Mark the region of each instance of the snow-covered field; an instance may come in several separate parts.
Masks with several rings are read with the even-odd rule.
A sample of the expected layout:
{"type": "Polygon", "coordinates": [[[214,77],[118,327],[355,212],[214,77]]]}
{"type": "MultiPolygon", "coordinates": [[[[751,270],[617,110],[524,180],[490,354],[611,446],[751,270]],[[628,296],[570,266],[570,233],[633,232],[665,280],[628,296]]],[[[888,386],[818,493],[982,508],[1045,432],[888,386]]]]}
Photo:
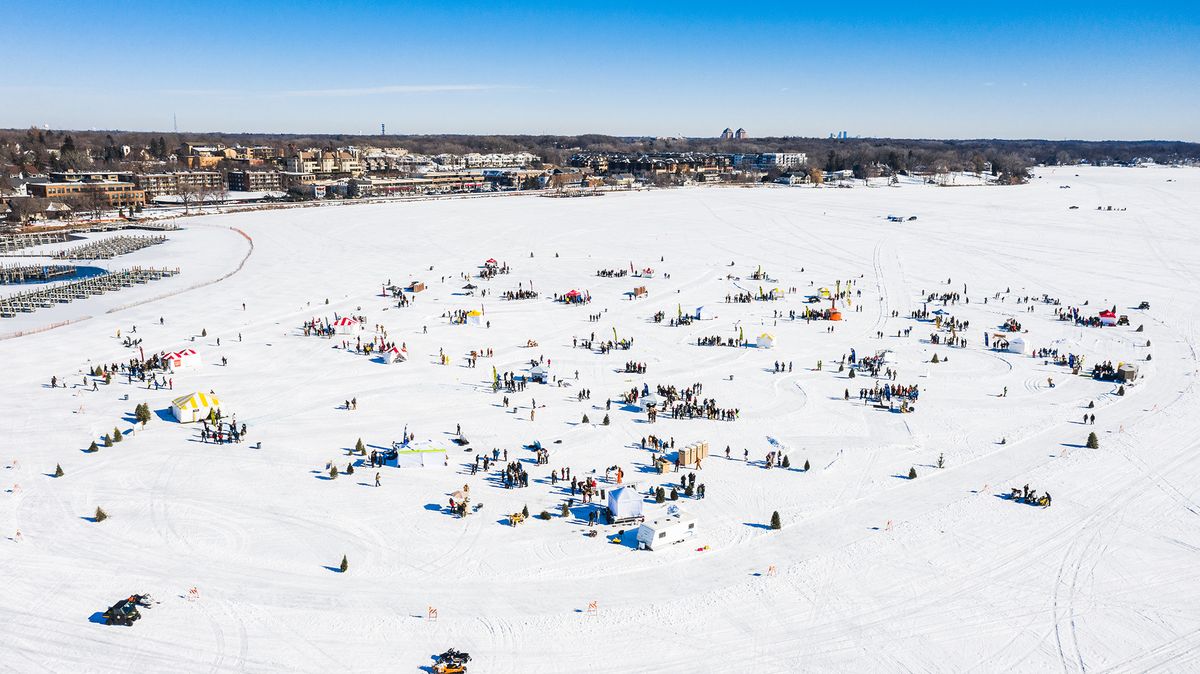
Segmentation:
{"type": "Polygon", "coordinates": [[[1200,267],[1200,171],[1192,169],[1045,169],[1026,187],[684,189],[578,199],[516,198],[290,210],[193,218],[166,243],[103,264],[181,266],[178,277],[0,322],[0,334],[88,316],[66,327],[0,341],[0,588],[0,667],[18,671],[418,671],[449,646],[472,653],[471,672],[1196,671],[1200,660],[1200,398],[1196,386],[1200,267]],[[707,440],[714,452],[697,474],[708,496],[676,503],[700,522],[696,538],[666,550],[636,550],[630,531],[615,545],[616,526],[586,537],[588,505],[558,516],[571,487],[549,482],[552,468],[600,478],[615,464],[644,492],[690,471],[657,475],[639,441],[651,432],[682,444],[707,440]],[[125,383],[82,387],[85,369],[138,356],[122,340],[140,337],[145,353],[195,347],[206,365],[172,375],[174,391],[125,383]],[[1141,365],[1141,378],[1125,392],[1042,359],[984,349],[982,336],[1013,316],[1028,346],[1141,365]],[[614,401],[604,427],[605,400],[642,385],[697,384],[722,407],[739,407],[738,420],[657,419],[614,401]],[[329,460],[344,469],[355,441],[386,448],[408,428],[420,446],[449,448],[449,467],[385,468],[325,479],[329,460]],[[162,418],[175,395],[212,389],[250,433],[242,444],[201,443],[197,428],[162,418]],[[837,371],[852,348],[862,357],[883,349],[899,383],[922,389],[914,414],[877,409],[857,399],[876,379],[837,371]],[[928,343],[934,324],[909,318],[929,293],[959,292],[963,302],[927,305],[969,322],[965,349],[928,343]],[[841,323],[774,318],[804,308],[805,295],[840,281],[856,291],[841,323]],[[468,464],[494,447],[525,463],[531,486],[511,490],[468,464]],[[543,355],[563,383],[493,393],[491,369],[523,373],[543,355]],[[150,592],[159,602],[130,628],[100,625],[94,615],[133,592],[150,592]],[[1043,294],[1091,314],[1114,305],[1132,325],[1091,329],[1056,320],[1043,294]],[[408,348],[409,362],[387,365],[339,346],[374,337],[376,323],[408,348]],[[367,329],[335,340],[302,336],[303,320],[365,314],[367,329]],[[111,448],[82,452],[116,425],[126,432],[140,401],[156,412],[150,424],[111,448]],[[698,336],[737,336],[776,335],[774,350],[695,345],[698,336]],[[487,257],[509,263],[513,273],[475,282],[489,295],[467,295],[463,287],[487,257]],[[725,296],[762,287],[798,288],[780,300],[725,304],[725,296]],[[406,309],[380,295],[383,283],[429,284],[406,309]],[[461,520],[447,513],[448,497],[466,484],[482,509],[461,520]],[[703,305],[716,317],[677,328],[650,319],[703,305]],[[634,346],[604,354],[571,345],[574,338],[610,339],[614,331],[634,346]],[[1000,498],[1024,484],[1054,496],[1048,509],[1000,498]],[[449,325],[445,311],[483,307],[483,325],[449,325]],[[630,268],[656,270],[653,279],[597,278],[595,270],[630,268]],[[550,298],[571,289],[591,292],[591,305],[565,307],[550,298]],[[554,514],[510,528],[505,515],[525,507],[554,514]],[[539,300],[502,301],[520,282],[543,293],[539,300]],[[538,439],[550,451],[549,465],[535,465],[526,445],[538,439]],[[793,468],[764,468],[765,454],[783,448],[793,468]],[[495,355],[467,368],[469,351],[490,348],[495,355]],[[620,372],[628,359],[648,364],[644,376],[620,372]],[[465,451],[450,442],[458,424],[472,444],[465,451]],[[776,282],[748,280],[759,264],[776,282]],[[633,286],[647,285],[648,298],[629,300],[633,286]],[[783,530],[765,526],[778,510],[783,530]],[[1093,429],[1100,449],[1083,447],[1093,429]],[[89,521],[99,505],[110,518],[89,521]]]}

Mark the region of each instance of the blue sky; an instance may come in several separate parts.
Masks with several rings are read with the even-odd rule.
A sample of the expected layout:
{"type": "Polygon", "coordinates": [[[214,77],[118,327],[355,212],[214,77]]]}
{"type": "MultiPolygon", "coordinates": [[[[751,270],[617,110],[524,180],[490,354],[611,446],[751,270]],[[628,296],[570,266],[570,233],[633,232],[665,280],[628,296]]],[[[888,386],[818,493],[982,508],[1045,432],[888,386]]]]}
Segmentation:
{"type": "Polygon", "coordinates": [[[1200,139],[1200,2],[886,2],[605,2],[587,3],[415,2],[116,2],[21,2],[3,8],[7,65],[0,80],[0,126],[169,130],[176,113],[180,130],[346,133],[376,132],[383,121],[392,133],[590,133],[714,136],[727,126],[744,127],[753,135],[824,136],[841,129],[862,136],[966,138],[1200,139]]]}

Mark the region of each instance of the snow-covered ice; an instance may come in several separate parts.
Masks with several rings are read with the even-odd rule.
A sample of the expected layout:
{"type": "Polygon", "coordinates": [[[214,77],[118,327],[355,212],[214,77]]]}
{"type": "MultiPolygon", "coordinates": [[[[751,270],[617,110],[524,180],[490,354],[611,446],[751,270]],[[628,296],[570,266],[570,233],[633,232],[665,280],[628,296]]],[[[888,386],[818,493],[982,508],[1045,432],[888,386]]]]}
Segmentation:
{"type": "Polygon", "coordinates": [[[1073,168],[1041,169],[1032,184],[1017,187],[699,188],[576,199],[506,198],[296,209],[184,219],[167,241],[100,266],[179,266],[180,276],[0,322],[0,336],[71,319],[70,326],[0,340],[0,588],[0,663],[16,671],[417,671],[450,646],[472,653],[472,672],[923,671],[1194,671],[1200,664],[1200,396],[1196,388],[1200,266],[1200,170],[1073,168]],[[642,492],[689,472],[656,474],[639,442],[647,433],[713,448],[697,477],[708,497],[677,502],[699,522],[695,539],[653,553],[609,542],[618,527],[587,537],[586,505],[558,516],[570,488],[548,483],[550,470],[569,466],[581,478],[618,464],[642,492]],[[125,383],[80,387],[85,369],[134,357],[124,338],[140,338],[146,353],[195,348],[204,365],[174,374],[170,392],[125,383]],[[641,384],[697,384],[722,407],[740,408],[737,421],[658,418],[615,401],[603,427],[604,401],[641,384]],[[885,349],[898,384],[921,386],[915,413],[898,414],[859,403],[858,390],[877,381],[837,370],[852,347],[861,357],[885,349]],[[173,397],[211,390],[250,432],[242,444],[201,444],[195,428],[165,418],[173,397]],[[381,468],[323,480],[329,460],[344,468],[356,441],[387,448],[408,428],[419,447],[447,447],[450,464],[381,468]],[[1125,393],[1027,353],[1054,347],[1095,361],[1139,362],[1142,376],[1125,393]],[[927,293],[964,292],[971,299],[943,309],[969,324],[965,349],[928,343],[934,325],[909,318],[927,293]],[[806,294],[840,281],[859,291],[839,324],[774,318],[803,308],[806,294]],[[491,390],[492,370],[522,372],[543,355],[564,386],[534,384],[510,396],[515,413],[491,390]],[[494,447],[527,464],[531,486],[512,490],[466,466],[494,447]],[[1015,302],[1045,294],[1090,313],[1115,305],[1131,326],[1092,328],[1055,320],[1051,304],[1015,302]],[[100,625],[94,615],[133,592],[149,592],[160,602],[131,628],[100,625]],[[408,361],[388,364],[335,346],[374,336],[376,323],[407,347],[408,361]],[[1010,316],[1023,324],[1027,355],[985,350],[982,338],[1010,316]],[[302,336],[303,320],[365,315],[365,329],[331,339],[302,336]],[[148,402],[155,419],[112,448],[81,451],[115,427],[127,431],[136,403],[148,402]],[[775,335],[772,349],[696,346],[697,337],[738,335],[775,335]],[[462,277],[490,257],[510,265],[513,273],[473,282],[490,295],[467,295],[462,277]],[[383,283],[428,283],[409,308],[381,296],[383,283]],[[446,512],[448,496],[466,485],[482,509],[461,520],[446,512]],[[1029,507],[1000,497],[1024,484],[1054,496],[1050,508],[1029,507]],[[606,354],[572,346],[572,338],[610,339],[614,330],[634,346],[606,354]],[[796,286],[783,300],[726,304],[726,294],[796,286]],[[679,327],[649,320],[702,306],[715,317],[679,327]],[[481,325],[449,325],[444,311],[483,309],[481,325]],[[595,271],[654,267],[654,278],[599,278],[595,271]],[[592,294],[592,304],[568,307],[550,299],[573,288],[592,294]],[[510,527],[506,515],[522,508],[554,515],[510,527]],[[520,282],[542,293],[538,300],[502,301],[520,282]],[[783,450],[793,469],[764,469],[765,453],[783,450]],[[549,465],[534,465],[533,441],[550,450],[549,465]],[[628,359],[648,364],[645,375],[620,372],[628,359]],[[490,348],[496,353],[467,368],[468,352],[490,348]],[[465,451],[451,442],[458,424],[471,443],[465,451]],[[776,282],[750,281],[759,264],[776,282]],[[646,285],[649,297],[630,300],[634,285],[646,285]],[[765,526],[779,510],[782,531],[765,526]],[[1093,429],[1101,448],[1083,447],[1093,429]],[[110,518],[90,522],[98,505],[110,518]]]}

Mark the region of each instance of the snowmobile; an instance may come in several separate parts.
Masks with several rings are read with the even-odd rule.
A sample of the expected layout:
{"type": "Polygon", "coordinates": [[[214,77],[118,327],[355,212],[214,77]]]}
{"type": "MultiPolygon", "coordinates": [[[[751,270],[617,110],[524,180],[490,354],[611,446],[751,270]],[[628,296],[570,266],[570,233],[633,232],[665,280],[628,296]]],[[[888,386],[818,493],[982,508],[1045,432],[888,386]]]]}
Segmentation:
{"type": "Polygon", "coordinates": [[[135,595],[119,601],[102,614],[103,619],[106,625],[118,625],[131,626],[133,622],[142,618],[138,606],[150,607],[150,599],[148,595],[135,595]]]}
{"type": "Polygon", "coordinates": [[[452,648],[437,657],[433,670],[435,674],[459,674],[467,671],[467,664],[471,658],[469,654],[452,648]]]}

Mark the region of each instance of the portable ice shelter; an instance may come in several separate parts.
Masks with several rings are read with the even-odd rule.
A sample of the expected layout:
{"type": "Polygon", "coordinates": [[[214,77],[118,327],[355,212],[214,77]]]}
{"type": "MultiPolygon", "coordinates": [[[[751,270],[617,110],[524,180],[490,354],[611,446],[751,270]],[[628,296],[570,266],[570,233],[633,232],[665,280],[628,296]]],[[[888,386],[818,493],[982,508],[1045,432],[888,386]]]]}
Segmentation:
{"type": "Polygon", "coordinates": [[[1115,312],[1111,311],[1101,311],[1099,314],[1100,324],[1107,326],[1115,326],[1117,322],[1117,316],[1115,312]]]}
{"type": "Polygon", "coordinates": [[[389,364],[393,362],[402,362],[406,361],[406,355],[398,348],[394,346],[381,352],[381,356],[385,364],[389,364]]]}
{"type": "Polygon", "coordinates": [[[834,321],[842,321],[842,314],[838,308],[834,307],[830,311],[829,320],[834,321]]]}
{"type": "Polygon", "coordinates": [[[381,452],[384,466],[404,468],[421,467],[437,467],[446,465],[447,450],[443,448],[398,448],[381,452]]]}
{"type": "Polygon", "coordinates": [[[478,310],[472,310],[467,313],[466,316],[467,324],[477,326],[481,325],[481,322],[483,314],[478,310]]]}
{"type": "Polygon", "coordinates": [[[760,334],[757,339],[757,348],[764,349],[769,349],[774,347],[775,343],[775,337],[768,333],[760,334]]]}
{"type": "Polygon", "coordinates": [[[1026,344],[1022,337],[1014,336],[1008,339],[1008,345],[1005,350],[1008,352],[1021,354],[1025,353],[1026,344]]]}
{"type": "Polygon", "coordinates": [[[536,382],[546,383],[548,381],[549,375],[548,369],[542,365],[537,365],[530,369],[530,378],[536,382]]]}
{"type": "Polygon", "coordinates": [[[642,517],[643,509],[643,498],[637,491],[636,486],[632,484],[609,491],[607,507],[613,521],[630,520],[642,517]]]}
{"type": "Polygon", "coordinates": [[[697,320],[707,320],[715,318],[712,310],[704,306],[697,306],[694,312],[694,318],[697,320]]]}
{"type": "Polygon", "coordinates": [[[641,397],[638,402],[643,409],[653,406],[657,408],[661,409],[662,405],[660,397],[656,393],[652,392],[641,397]]]}
{"type": "Polygon", "coordinates": [[[163,357],[167,367],[174,371],[184,370],[197,368],[202,364],[202,360],[199,354],[193,349],[188,348],[179,351],[167,353],[163,357]]]}
{"type": "Polygon", "coordinates": [[[1131,363],[1126,363],[1121,365],[1117,369],[1117,375],[1120,382],[1127,383],[1136,380],[1138,373],[1138,367],[1131,363]]]}
{"type": "Polygon", "coordinates": [[[169,410],[179,423],[190,423],[206,419],[211,411],[220,407],[220,401],[213,393],[194,392],[180,397],[173,400],[169,410]]]}
{"type": "Polygon", "coordinates": [[[650,550],[681,542],[694,536],[697,523],[696,519],[673,508],[665,514],[656,518],[642,523],[637,532],[637,540],[639,548],[650,550]]]}
{"type": "Polygon", "coordinates": [[[339,334],[350,334],[351,332],[358,324],[358,320],[348,317],[342,317],[335,321],[333,324],[339,334]]]}

